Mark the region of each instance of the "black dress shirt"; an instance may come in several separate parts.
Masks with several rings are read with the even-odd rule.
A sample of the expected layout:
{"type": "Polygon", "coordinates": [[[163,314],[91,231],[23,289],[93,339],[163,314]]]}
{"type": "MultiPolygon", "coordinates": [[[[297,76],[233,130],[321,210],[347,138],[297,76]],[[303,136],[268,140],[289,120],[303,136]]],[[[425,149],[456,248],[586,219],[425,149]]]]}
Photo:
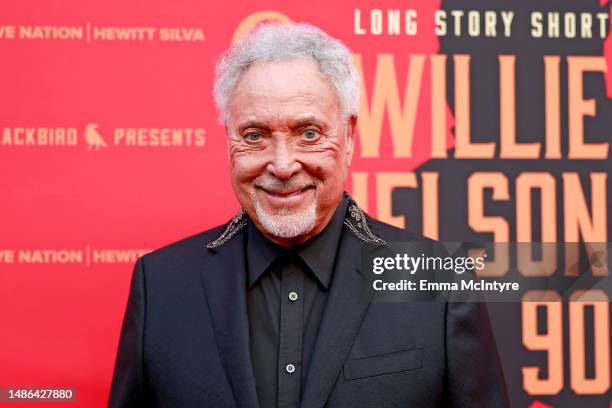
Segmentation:
{"type": "Polygon", "coordinates": [[[348,205],[346,199],[341,201],[332,218],[322,232],[302,245],[289,249],[277,245],[263,236],[249,219],[248,226],[247,247],[248,285],[247,301],[250,335],[250,350],[260,407],[298,407],[304,387],[311,357],[316,341],[319,325],[322,319],[335,265],[338,246],[343,230],[343,223],[348,205]]]}

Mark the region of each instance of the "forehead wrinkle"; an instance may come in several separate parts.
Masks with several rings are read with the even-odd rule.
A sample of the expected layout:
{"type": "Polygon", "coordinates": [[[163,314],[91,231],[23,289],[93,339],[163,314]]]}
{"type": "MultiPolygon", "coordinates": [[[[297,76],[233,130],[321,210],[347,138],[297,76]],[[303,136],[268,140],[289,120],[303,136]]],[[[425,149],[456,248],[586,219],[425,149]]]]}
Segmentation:
{"type": "Polygon", "coordinates": [[[285,101],[288,105],[281,103],[276,107],[266,103],[265,107],[250,105],[248,109],[249,111],[239,125],[242,128],[244,123],[261,123],[262,126],[271,121],[279,123],[299,124],[303,124],[310,121],[320,123],[326,122],[329,120],[326,116],[325,112],[315,103],[314,99],[306,103],[296,104],[293,96],[285,101]]]}
{"type": "Polygon", "coordinates": [[[259,103],[263,103],[263,106],[256,108],[270,109],[270,104],[277,104],[281,105],[298,101],[302,104],[314,105],[319,98],[315,95],[306,91],[301,91],[292,95],[283,96],[271,95],[268,93],[250,91],[246,91],[243,95],[235,95],[238,97],[233,100],[246,99],[251,99],[251,103],[255,104],[259,103]]]}
{"type": "Polygon", "coordinates": [[[288,126],[304,117],[314,117],[328,126],[332,126],[335,116],[334,112],[340,109],[338,98],[328,81],[319,71],[314,82],[302,81],[298,78],[294,81],[288,78],[286,88],[281,86],[281,82],[272,79],[272,86],[268,87],[269,79],[261,76],[261,72],[254,73],[250,68],[235,89],[232,99],[231,108],[234,118],[245,118],[239,123],[245,123],[253,119],[265,123],[274,128],[281,127],[286,129],[294,126],[288,126]]]}

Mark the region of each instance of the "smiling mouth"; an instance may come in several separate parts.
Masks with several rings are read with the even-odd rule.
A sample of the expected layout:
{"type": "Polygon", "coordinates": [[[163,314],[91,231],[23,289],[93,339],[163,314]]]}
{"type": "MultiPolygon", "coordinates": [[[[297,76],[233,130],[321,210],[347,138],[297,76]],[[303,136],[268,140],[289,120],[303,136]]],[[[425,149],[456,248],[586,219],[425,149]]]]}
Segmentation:
{"type": "Polygon", "coordinates": [[[314,187],[312,186],[308,186],[301,189],[299,189],[291,191],[279,191],[269,190],[265,188],[261,187],[257,187],[259,188],[264,192],[269,195],[276,197],[283,198],[289,198],[295,196],[297,196],[310,189],[314,187]]]}
{"type": "Polygon", "coordinates": [[[274,207],[293,207],[300,206],[306,198],[306,194],[311,190],[314,190],[314,186],[310,185],[300,189],[288,191],[282,190],[269,190],[263,187],[257,187],[263,194],[267,202],[274,207]]]}

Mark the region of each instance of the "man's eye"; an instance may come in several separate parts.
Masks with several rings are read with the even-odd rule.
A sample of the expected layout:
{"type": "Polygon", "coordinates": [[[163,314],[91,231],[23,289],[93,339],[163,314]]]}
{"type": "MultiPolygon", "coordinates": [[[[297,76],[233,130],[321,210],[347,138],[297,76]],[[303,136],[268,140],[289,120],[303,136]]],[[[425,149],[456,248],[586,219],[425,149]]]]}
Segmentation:
{"type": "Polygon", "coordinates": [[[305,131],[304,131],[303,135],[305,139],[312,140],[313,140],[317,138],[319,134],[316,130],[310,129],[305,131]]]}
{"type": "Polygon", "coordinates": [[[246,133],[245,137],[247,141],[251,142],[255,142],[259,141],[262,137],[261,133],[257,132],[251,132],[247,134],[246,133]]]}

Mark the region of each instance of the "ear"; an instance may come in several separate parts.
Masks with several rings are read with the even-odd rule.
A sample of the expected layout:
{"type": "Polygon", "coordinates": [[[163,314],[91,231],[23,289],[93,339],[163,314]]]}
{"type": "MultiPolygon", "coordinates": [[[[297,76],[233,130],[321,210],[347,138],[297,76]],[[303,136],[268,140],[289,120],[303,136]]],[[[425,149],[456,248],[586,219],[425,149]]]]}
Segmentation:
{"type": "Polygon", "coordinates": [[[348,119],[346,125],[347,157],[347,161],[350,167],[354,150],[354,144],[355,135],[357,120],[357,115],[351,115],[348,119]]]}

